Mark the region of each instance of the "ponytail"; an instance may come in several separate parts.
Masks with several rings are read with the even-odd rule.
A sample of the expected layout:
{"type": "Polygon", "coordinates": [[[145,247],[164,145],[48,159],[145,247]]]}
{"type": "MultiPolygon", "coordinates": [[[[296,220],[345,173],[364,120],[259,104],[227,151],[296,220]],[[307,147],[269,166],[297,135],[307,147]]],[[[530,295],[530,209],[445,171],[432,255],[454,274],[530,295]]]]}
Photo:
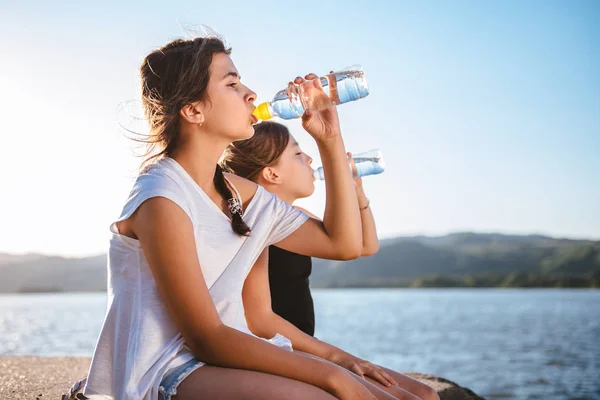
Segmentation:
{"type": "Polygon", "coordinates": [[[251,230],[243,220],[242,216],[243,212],[239,200],[235,198],[225,180],[222,167],[217,164],[213,182],[218,192],[223,198],[227,199],[228,206],[231,218],[231,223],[233,231],[240,236],[248,236],[251,230]]]}

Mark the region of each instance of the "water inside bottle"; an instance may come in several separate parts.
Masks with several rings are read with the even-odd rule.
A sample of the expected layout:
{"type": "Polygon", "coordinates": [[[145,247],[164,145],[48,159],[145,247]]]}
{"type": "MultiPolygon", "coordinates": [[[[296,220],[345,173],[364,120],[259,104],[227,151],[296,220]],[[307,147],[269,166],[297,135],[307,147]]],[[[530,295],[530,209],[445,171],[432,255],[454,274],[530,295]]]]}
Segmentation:
{"type": "Polygon", "coordinates": [[[356,176],[361,177],[365,176],[370,175],[378,174],[384,171],[384,165],[380,162],[374,159],[360,159],[360,161],[355,159],[356,172],[356,176]]]}
{"type": "MultiPolygon", "coordinates": [[[[380,150],[372,150],[367,152],[358,154],[352,157],[355,164],[356,170],[351,169],[354,177],[361,177],[378,174],[384,172],[385,168],[385,163],[383,159],[383,156],[380,150]]],[[[313,175],[316,179],[323,180],[325,179],[323,168],[319,167],[314,171],[313,175]]]]}
{"type": "Polygon", "coordinates": [[[363,68],[361,66],[355,65],[325,76],[321,78],[321,82],[324,92],[331,98],[332,103],[336,105],[360,99],[368,96],[369,90],[363,68]]]}
{"type": "Polygon", "coordinates": [[[291,85],[287,88],[278,92],[274,98],[271,105],[276,114],[283,119],[290,119],[297,118],[302,116],[306,108],[313,110],[322,110],[343,103],[360,99],[366,97],[369,93],[368,85],[362,67],[358,66],[352,66],[337,72],[326,75],[320,78],[321,88],[319,88],[317,83],[310,81],[305,82],[300,85],[291,85]]]}

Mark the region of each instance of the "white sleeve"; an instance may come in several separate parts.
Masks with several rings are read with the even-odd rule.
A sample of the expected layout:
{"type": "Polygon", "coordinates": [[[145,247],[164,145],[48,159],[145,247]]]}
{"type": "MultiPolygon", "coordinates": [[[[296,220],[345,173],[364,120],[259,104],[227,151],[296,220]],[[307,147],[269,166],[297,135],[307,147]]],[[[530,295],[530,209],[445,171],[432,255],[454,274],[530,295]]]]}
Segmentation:
{"type": "Polygon", "coordinates": [[[187,193],[175,182],[168,177],[163,175],[140,175],[136,180],[134,186],[129,195],[129,197],[117,222],[125,220],[130,217],[143,202],[154,197],[163,197],[169,199],[181,208],[188,216],[193,223],[193,220],[187,193]]]}
{"type": "Polygon", "coordinates": [[[272,219],[273,217],[273,222],[267,245],[271,245],[282,240],[291,234],[306,222],[310,217],[303,212],[295,208],[291,205],[282,201],[276,196],[271,194],[274,197],[271,199],[273,211],[272,219]]]}

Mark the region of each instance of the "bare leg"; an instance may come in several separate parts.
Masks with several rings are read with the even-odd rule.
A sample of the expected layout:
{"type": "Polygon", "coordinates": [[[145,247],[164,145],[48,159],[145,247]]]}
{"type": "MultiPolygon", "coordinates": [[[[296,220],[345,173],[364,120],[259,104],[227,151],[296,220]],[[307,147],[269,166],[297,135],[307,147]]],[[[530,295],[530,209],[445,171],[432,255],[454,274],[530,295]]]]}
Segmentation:
{"type": "Polygon", "coordinates": [[[388,399],[407,400],[421,400],[419,397],[409,392],[402,388],[397,386],[387,387],[380,384],[370,378],[362,378],[355,374],[350,371],[347,371],[350,375],[362,383],[376,396],[378,400],[388,399]]]}
{"type": "Polygon", "coordinates": [[[214,399],[225,400],[279,400],[283,399],[296,400],[312,399],[317,400],[337,400],[334,396],[315,386],[291,379],[255,371],[207,366],[203,366],[193,372],[178,386],[176,395],[171,398],[175,400],[210,400],[214,399]]]}

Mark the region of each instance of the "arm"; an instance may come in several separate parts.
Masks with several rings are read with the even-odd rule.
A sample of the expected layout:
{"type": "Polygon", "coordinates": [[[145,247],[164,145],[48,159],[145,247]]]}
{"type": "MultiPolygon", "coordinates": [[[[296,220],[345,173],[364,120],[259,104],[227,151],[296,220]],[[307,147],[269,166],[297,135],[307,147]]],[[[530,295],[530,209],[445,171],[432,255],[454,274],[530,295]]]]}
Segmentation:
{"type": "Polygon", "coordinates": [[[243,291],[243,299],[246,318],[250,330],[258,336],[269,339],[280,333],[291,341],[294,349],[315,355],[329,360],[332,355],[340,349],[307,335],[283,318],[273,312],[271,304],[270,290],[268,272],[268,247],[257,260],[245,281],[243,291]]]}
{"type": "MultiPolygon", "coordinates": [[[[347,157],[341,134],[336,107],[332,107],[318,112],[306,112],[303,118],[303,126],[316,141],[321,158],[325,175],[326,197],[326,203],[323,221],[311,218],[293,233],[286,238],[277,243],[278,247],[300,254],[322,258],[344,260],[357,258],[361,255],[362,241],[362,231],[357,199],[351,174],[349,173],[347,157]]],[[[317,86],[306,90],[318,92],[312,96],[318,97],[320,93],[325,96],[320,87],[320,80],[314,75],[307,75],[307,79],[311,79],[310,84],[317,86]]],[[[297,78],[296,83],[302,83],[303,79],[297,78]]]]}
{"type": "MultiPolygon", "coordinates": [[[[268,339],[273,337],[278,333],[289,339],[292,343],[293,349],[314,355],[339,365],[361,376],[367,375],[387,386],[397,383],[383,369],[356,357],[334,346],[308,335],[286,320],[272,311],[268,271],[268,247],[256,261],[244,284],[243,291],[243,298],[246,320],[251,331],[256,335],[268,339]]],[[[282,268],[286,266],[275,266],[282,268]]]]}
{"type": "MultiPolygon", "coordinates": [[[[361,218],[362,234],[362,247],[361,256],[370,256],[377,253],[379,247],[379,243],[374,218],[370,206],[369,200],[364,191],[361,178],[355,178],[355,186],[361,218]]],[[[319,219],[319,218],[302,207],[295,206],[295,208],[300,210],[312,218],[319,219]]]]}
{"type": "Polygon", "coordinates": [[[144,202],[130,219],[131,234],[139,239],[146,258],[156,282],[157,288],[170,314],[183,336],[186,343],[197,358],[212,365],[258,371],[298,380],[321,388],[333,394],[342,389],[338,386],[344,379],[332,366],[279,348],[266,342],[224,325],[221,321],[211,298],[199,264],[192,224],[184,211],[168,199],[156,197],[144,202]]]}
{"type": "MultiPolygon", "coordinates": [[[[378,252],[379,244],[375,222],[370,206],[369,200],[366,195],[363,187],[362,178],[359,177],[354,179],[355,183],[355,188],[358,201],[361,219],[362,233],[362,249],[361,256],[369,256],[378,252]]],[[[347,153],[353,170],[355,168],[353,160],[350,153],[347,153]]]]}

